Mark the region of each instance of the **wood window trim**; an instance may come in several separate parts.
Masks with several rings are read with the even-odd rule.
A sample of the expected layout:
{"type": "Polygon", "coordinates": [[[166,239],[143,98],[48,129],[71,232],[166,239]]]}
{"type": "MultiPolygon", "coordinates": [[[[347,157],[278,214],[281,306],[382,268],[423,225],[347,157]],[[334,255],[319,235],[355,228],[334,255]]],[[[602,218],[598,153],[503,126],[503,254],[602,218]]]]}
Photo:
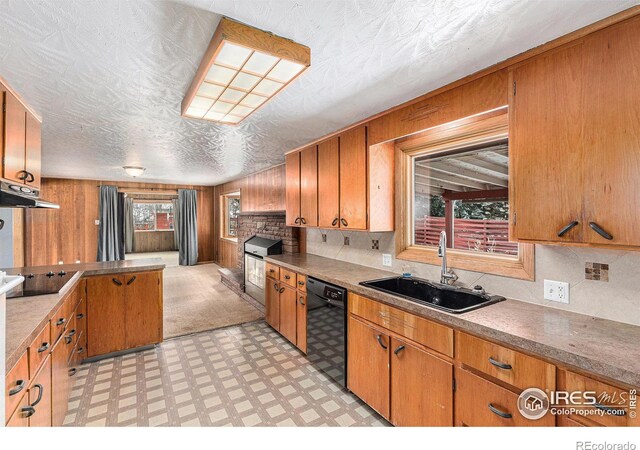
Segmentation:
{"type": "Polygon", "coordinates": [[[225,193],[220,195],[220,234],[219,238],[222,240],[234,243],[238,243],[238,239],[239,238],[227,235],[226,231],[228,228],[228,205],[229,199],[236,198],[241,201],[241,191],[232,191],[234,192],[225,193]]]}
{"type": "MultiPolygon", "coordinates": [[[[499,109],[446,124],[425,131],[396,141],[396,178],[397,182],[396,193],[396,217],[398,225],[396,235],[396,259],[436,265],[440,265],[441,261],[437,254],[438,249],[412,245],[411,236],[411,223],[407,216],[413,211],[412,181],[408,175],[412,156],[418,153],[439,152],[475,144],[489,143],[501,139],[508,138],[508,122],[507,107],[499,109]]],[[[447,255],[448,263],[451,268],[485,273],[526,280],[535,280],[535,248],[533,244],[519,243],[518,258],[490,254],[472,253],[448,248],[447,255]]],[[[510,211],[514,197],[510,196],[510,211]]]]}

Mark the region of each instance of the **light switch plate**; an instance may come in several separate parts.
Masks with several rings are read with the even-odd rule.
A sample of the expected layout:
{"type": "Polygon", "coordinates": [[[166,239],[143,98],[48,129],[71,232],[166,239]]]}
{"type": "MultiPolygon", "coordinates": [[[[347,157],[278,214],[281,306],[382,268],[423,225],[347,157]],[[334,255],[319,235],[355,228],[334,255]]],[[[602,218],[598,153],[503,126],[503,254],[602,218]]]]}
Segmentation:
{"type": "Polygon", "coordinates": [[[95,225],[100,225],[100,220],[98,219],[95,220],[95,225]]]}
{"type": "Polygon", "coordinates": [[[392,266],[392,258],[391,254],[383,254],[382,257],[382,262],[383,266],[390,267],[392,266]]]}
{"type": "Polygon", "coordinates": [[[548,300],[568,304],[569,304],[569,295],[570,291],[569,287],[569,283],[557,281],[549,280],[544,279],[544,298],[548,300]]]}

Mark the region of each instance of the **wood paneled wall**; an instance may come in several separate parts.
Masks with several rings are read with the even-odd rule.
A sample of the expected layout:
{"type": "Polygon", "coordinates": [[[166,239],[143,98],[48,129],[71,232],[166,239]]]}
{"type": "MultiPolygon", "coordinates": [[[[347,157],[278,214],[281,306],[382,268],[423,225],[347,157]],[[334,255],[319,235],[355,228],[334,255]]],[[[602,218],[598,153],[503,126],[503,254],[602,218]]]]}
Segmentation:
{"type": "Polygon", "coordinates": [[[56,264],[60,261],[67,263],[96,261],[97,252],[98,226],[95,222],[98,218],[99,185],[115,185],[124,188],[171,190],[181,188],[198,189],[198,242],[199,262],[212,262],[214,253],[214,222],[213,187],[145,183],[137,182],[116,182],[46,178],[42,180],[41,194],[42,198],[60,204],[60,210],[27,209],[25,224],[25,266],[56,264]]]}
{"type": "Polygon", "coordinates": [[[241,209],[244,212],[285,211],[285,168],[283,164],[249,176],[214,187],[214,207],[217,217],[215,221],[214,232],[215,237],[214,242],[215,262],[223,267],[237,268],[237,243],[228,239],[221,238],[221,207],[220,196],[235,192],[240,192],[241,198],[241,209]]]}
{"type": "Polygon", "coordinates": [[[133,251],[135,253],[172,251],[177,250],[177,247],[174,236],[174,230],[169,231],[143,231],[135,232],[133,251]]]}

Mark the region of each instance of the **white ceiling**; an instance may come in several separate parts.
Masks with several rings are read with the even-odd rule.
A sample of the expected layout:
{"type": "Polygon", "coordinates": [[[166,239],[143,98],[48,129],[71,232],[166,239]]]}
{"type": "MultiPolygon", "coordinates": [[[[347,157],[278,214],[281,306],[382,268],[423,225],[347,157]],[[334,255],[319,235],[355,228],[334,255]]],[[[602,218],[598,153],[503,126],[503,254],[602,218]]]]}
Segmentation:
{"type": "Polygon", "coordinates": [[[213,185],[282,162],[284,152],[320,136],[639,3],[631,0],[484,0],[435,0],[413,1],[369,0],[181,0],[177,2],[130,0],[0,0],[0,73],[43,117],[43,173],[47,176],[117,180],[126,180],[122,165],[142,165],[148,169],[140,181],[175,182],[213,185]],[[222,14],[305,44],[312,49],[312,66],[296,82],[235,128],[180,117],[180,103],[222,14]]]}

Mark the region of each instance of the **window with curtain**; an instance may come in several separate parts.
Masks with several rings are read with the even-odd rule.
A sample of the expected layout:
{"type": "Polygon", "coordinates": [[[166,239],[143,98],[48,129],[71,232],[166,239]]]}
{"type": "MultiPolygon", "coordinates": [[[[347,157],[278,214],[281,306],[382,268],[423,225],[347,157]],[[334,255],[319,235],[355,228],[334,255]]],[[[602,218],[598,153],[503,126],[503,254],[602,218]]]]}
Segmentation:
{"type": "Polygon", "coordinates": [[[170,231],[174,230],[174,208],[172,202],[134,202],[133,207],[134,231],[170,231]]]}
{"type": "Polygon", "coordinates": [[[237,237],[238,216],[241,209],[240,193],[233,193],[221,196],[223,197],[222,208],[223,208],[222,215],[223,221],[221,233],[223,238],[232,239],[236,239],[237,237]]]}

